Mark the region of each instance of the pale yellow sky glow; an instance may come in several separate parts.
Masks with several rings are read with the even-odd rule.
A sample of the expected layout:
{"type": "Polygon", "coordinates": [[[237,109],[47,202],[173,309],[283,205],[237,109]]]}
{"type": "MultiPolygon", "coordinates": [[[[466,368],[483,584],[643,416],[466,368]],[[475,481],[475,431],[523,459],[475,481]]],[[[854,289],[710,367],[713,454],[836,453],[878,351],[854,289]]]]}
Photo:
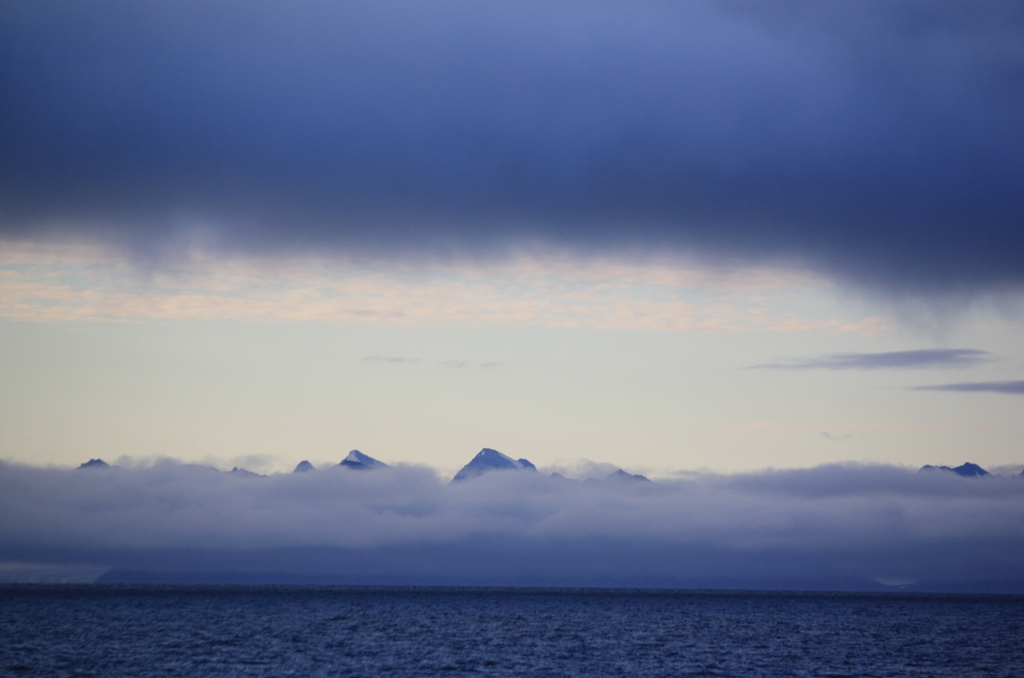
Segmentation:
{"type": "Polygon", "coordinates": [[[918,385],[1020,378],[1024,373],[1020,324],[984,314],[970,317],[940,337],[924,333],[877,306],[843,295],[827,280],[785,269],[719,268],[678,260],[583,259],[545,251],[474,263],[367,263],[325,258],[226,258],[200,252],[156,267],[142,267],[116,251],[97,247],[7,243],[0,253],[0,458],[39,464],[75,465],[91,457],[152,459],[166,456],[229,468],[238,464],[263,472],[288,471],[302,458],[319,465],[336,463],[353,447],[391,463],[423,463],[452,474],[484,445],[553,468],[572,468],[586,459],[663,477],[693,468],[728,471],[852,460],[908,464],[973,462],[1001,466],[1021,463],[1018,441],[1024,434],[1019,397],[912,391],[918,385]],[[904,351],[938,346],[980,349],[992,356],[971,367],[853,371],[745,368],[835,354],[904,351]]]}
{"type": "Polygon", "coordinates": [[[800,332],[804,331],[878,332],[892,322],[879,314],[848,318],[807,313],[806,296],[828,294],[830,285],[809,275],[770,269],[724,271],[677,262],[628,262],[543,255],[508,258],[490,265],[418,264],[375,266],[334,259],[298,258],[268,261],[242,258],[224,259],[196,253],[187,263],[143,270],[110,251],[94,247],[10,245],[0,247],[0,319],[41,322],[220,319],[254,322],[320,321],[387,327],[529,327],[692,332],[800,332]]]}

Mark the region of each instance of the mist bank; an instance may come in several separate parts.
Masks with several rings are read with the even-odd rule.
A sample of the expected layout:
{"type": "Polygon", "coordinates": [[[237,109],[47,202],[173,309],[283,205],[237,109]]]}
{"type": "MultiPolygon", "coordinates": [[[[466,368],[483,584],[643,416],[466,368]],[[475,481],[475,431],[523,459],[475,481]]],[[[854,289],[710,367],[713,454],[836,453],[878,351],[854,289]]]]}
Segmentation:
{"type": "Polygon", "coordinates": [[[578,586],[863,590],[913,589],[918,590],[1024,592],[1024,478],[964,478],[952,473],[920,473],[894,466],[832,465],[809,469],[728,475],[698,475],[653,483],[575,482],[539,473],[494,472],[453,485],[427,467],[402,466],[363,472],[337,467],[315,472],[256,477],[167,461],[143,467],[69,470],[0,464],[0,561],[104,567],[100,581],[578,586]]]}

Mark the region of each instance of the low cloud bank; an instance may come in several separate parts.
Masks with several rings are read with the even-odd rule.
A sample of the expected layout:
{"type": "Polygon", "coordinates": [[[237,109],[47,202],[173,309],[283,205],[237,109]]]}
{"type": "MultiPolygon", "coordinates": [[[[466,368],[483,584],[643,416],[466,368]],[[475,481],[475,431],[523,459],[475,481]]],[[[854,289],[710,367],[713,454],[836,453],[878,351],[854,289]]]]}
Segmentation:
{"type": "Polygon", "coordinates": [[[100,581],[204,581],[330,583],[713,587],[874,590],[897,585],[924,590],[1024,591],[1024,478],[965,479],[953,474],[917,473],[900,467],[847,465],[724,476],[706,475],[654,483],[576,482],[537,473],[496,472],[452,486],[429,468],[409,466],[363,472],[334,467],[309,473],[256,477],[163,460],[146,467],[66,470],[0,463],[0,562],[108,567],[100,581]]]}

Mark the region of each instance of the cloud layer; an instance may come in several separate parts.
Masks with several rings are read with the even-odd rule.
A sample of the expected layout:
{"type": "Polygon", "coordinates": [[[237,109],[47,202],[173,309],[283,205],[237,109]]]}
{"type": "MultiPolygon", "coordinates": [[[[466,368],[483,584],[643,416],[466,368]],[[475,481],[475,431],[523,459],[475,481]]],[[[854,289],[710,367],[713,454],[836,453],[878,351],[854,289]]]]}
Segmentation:
{"type": "Polygon", "coordinates": [[[478,3],[470,0],[276,3],[222,1],[173,3],[6,3],[0,11],[0,237],[7,239],[100,239],[151,257],[194,245],[243,253],[318,252],[405,257],[491,254],[538,243],[579,252],[695,252],[716,261],[796,263],[887,291],[920,292],[1019,288],[1024,281],[1024,193],[1024,18],[1017,3],[862,2],[853,4],[522,1],[478,3]]]}
{"type": "Polygon", "coordinates": [[[1000,381],[955,383],[917,387],[915,390],[961,392],[991,393],[1009,395],[1024,395],[1024,380],[1016,381],[1000,381]]]}
{"type": "MultiPolygon", "coordinates": [[[[411,262],[401,265],[348,261],[343,266],[329,257],[233,259],[196,255],[181,263],[139,275],[138,268],[107,248],[24,244],[0,248],[0,319],[27,321],[82,321],[200,319],[214,318],[250,321],[317,321],[397,327],[421,327],[425,325],[518,326],[718,332],[797,332],[801,331],[874,332],[892,323],[888,318],[857,313],[839,317],[816,309],[815,303],[827,298],[828,286],[810,276],[760,269],[723,271],[675,262],[623,262],[608,258],[583,261],[570,257],[516,257],[498,264],[427,265],[411,262]]],[[[369,356],[383,359],[403,356],[369,356]]]]}
{"type": "Polygon", "coordinates": [[[919,349],[891,352],[827,354],[815,358],[799,359],[753,365],[750,369],[795,370],[862,370],[960,368],[972,367],[990,360],[993,356],[989,352],[977,349],[919,349]]]}
{"type": "Polygon", "coordinates": [[[632,484],[574,482],[535,473],[491,473],[471,482],[449,485],[427,468],[402,466],[369,473],[332,468],[309,473],[255,477],[166,461],[135,468],[64,470],[0,464],[0,561],[110,567],[114,579],[181,581],[312,581],[365,583],[517,584],[872,589],[882,581],[913,582],[922,589],[1024,591],[1024,479],[998,477],[967,479],[951,474],[922,474],[887,466],[843,466],[632,484]]]}

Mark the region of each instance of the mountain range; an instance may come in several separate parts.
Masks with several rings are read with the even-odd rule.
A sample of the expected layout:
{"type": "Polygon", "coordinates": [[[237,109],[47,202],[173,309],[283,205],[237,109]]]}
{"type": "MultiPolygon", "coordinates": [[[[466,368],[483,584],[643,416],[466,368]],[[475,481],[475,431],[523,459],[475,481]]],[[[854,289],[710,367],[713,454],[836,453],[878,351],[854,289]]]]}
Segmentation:
{"type": "MultiPolygon", "coordinates": [[[[367,470],[377,468],[388,468],[389,465],[371,457],[358,450],[351,450],[349,454],[337,465],[345,468],[357,470],[367,470]]],[[[305,473],[317,470],[308,460],[303,460],[294,468],[293,473],[305,473]]]]}
{"type": "MultiPolygon", "coordinates": [[[[494,471],[538,472],[536,466],[525,458],[515,459],[492,448],[482,448],[453,478],[452,483],[460,483],[494,471]]],[[[352,450],[337,466],[360,471],[387,468],[391,466],[357,450],[352,450]]],[[[956,467],[927,465],[920,468],[918,472],[945,471],[964,477],[981,477],[992,475],[979,465],[969,462],[956,467]]],[[[602,479],[589,478],[586,482],[597,482],[608,481],[624,483],[652,482],[641,474],[630,474],[620,468],[602,479]]],[[[77,469],[107,469],[112,467],[101,459],[95,458],[81,464],[77,469]]],[[[303,460],[295,468],[293,473],[307,473],[317,470],[309,461],[303,460]]],[[[243,468],[235,467],[229,472],[236,475],[264,477],[243,468]]],[[[569,482],[576,482],[554,471],[551,477],[569,482]]],[[[1019,476],[1024,477],[1024,471],[1019,476]]]]}

